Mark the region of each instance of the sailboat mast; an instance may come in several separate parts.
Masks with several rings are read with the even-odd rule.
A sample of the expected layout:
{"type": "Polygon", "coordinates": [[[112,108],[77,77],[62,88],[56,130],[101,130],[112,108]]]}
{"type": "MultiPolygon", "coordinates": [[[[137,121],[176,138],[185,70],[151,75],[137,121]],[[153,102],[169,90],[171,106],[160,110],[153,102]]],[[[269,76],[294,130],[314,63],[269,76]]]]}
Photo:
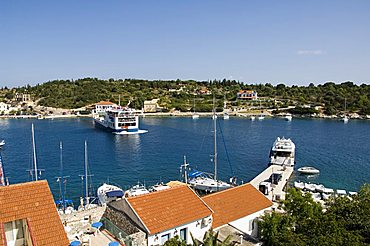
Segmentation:
{"type": "Polygon", "coordinates": [[[213,100],[213,112],[214,130],[214,180],[217,181],[217,135],[216,116],[215,101],[215,97],[213,100]]]}
{"type": "Polygon", "coordinates": [[[88,165],[87,148],[87,142],[85,139],[85,193],[86,205],[87,207],[89,203],[88,190],[88,165]]]}
{"type": "Polygon", "coordinates": [[[65,195],[64,184],[63,167],[63,149],[62,142],[60,142],[60,178],[61,176],[60,180],[61,184],[62,201],[63,213],[65,213],[66,204],[65,201],[65,195]]]}
{"type": "Polygon", "coordinates": [[[34,129],[34,125],[32,122],[32,139],[33,151],[33,155],[34,169],[35,181],[39,180],[38,179],[37,170],[38,172],[37,165],[36,151],[35,142],[34,129]]]}

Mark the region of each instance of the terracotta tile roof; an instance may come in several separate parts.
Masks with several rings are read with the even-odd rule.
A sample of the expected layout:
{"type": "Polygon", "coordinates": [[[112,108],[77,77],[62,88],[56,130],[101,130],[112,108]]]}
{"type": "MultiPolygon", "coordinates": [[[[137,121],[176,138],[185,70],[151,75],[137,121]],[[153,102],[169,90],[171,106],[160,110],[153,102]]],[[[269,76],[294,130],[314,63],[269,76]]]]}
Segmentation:
{"type": "Polygon", "coordinates": [[[180,186],[139,196],[127,198],[128,203],[129,203],[146,227],[150,235],[192,222],[199,219],[209,216],[212,212],[208,206],[187,186],[180,186]]]}
{"type": "Polygon", "coordinates": [[[108,101],[100,101],[100,102],[95,105],[114,105],[116,104],[108,101]]]}
{"type": "Polygon", "coordinates": [[[226,224],[269,207],[272,206],[272,202],[268,199],[260,192],[249,183],[233,188],[229,189],[209,195],[202,197],[203,201],[213,210],[213,220],[212,227],[215,228],[226,224]]]}
{"type": "Polygon", "coordinates": [[[56,209],[52,195],[46,180],[41,181],[31,182],[0,187],[0,246],[4,245],[5,238],[3,238],[4,234],[4,229],[3,224],[7,222],[23,219],[28,220],[29,229],[33,239],[37,246],[65,246],[69,245],[69,242],[56,209]]]}

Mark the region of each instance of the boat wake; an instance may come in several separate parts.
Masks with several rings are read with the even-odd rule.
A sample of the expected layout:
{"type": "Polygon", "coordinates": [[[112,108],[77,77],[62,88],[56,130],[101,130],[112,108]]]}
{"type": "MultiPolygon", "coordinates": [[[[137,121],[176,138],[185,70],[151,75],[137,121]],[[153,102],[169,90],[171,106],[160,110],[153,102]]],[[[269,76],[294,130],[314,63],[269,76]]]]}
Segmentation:
{"type": "Polygon", "coordinates": [[[120,135],[132,135],[139,134],[143,134],[148,132],[148,130],[137,130],[139,131],[131,132],[124,131],[120,132],[113,132],[113,134],[120,135]]]}

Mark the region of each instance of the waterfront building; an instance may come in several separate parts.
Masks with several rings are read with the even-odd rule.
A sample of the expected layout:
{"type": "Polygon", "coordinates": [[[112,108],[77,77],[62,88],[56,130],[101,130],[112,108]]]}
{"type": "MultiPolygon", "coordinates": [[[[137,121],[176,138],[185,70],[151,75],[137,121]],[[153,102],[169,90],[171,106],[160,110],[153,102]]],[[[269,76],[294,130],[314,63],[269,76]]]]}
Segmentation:
{"type": "Polygon", "coordinates": [[[213,210],[213,218],[212,227],[216,230],[229,225],[246,234],[256,237],[258,232],[257,223],[257,218],[264,214],[265,211],[271,210],[272,202],[254,187],[249,183],[212,194],[206,196],[201,199],[213,210]]]}
{"type": "Polygon", "coordinates": [[[257,91],[249,90],[240,90],[237,94],[237,99],[240,100],[257,100],[258,98],[257,91]]]}
{"type": "Polygon", "coordinates": [[[11,185],[0,187],[0,246],[12,245],[47,246],[65,246],[70,244],[61,221],[57,212],[55,204],[49,187],[46,180],[11,185]]]}
{"type": "Polygon", "coordinates": [[[127,234],[132,238],[142,238],[146,242],[135,242],[139,245],[162,245],[171,238],[178,236],[188,244],[192,243],[190,232],[197,240],[202,240],[205,233],[211,228],[212,222],[212,211],[193,190],[186,186],[180,185],[180,186],[160,191],[138,196],[128,198],[108,203],[106,212],[105,212],[103,221],[107,224],[111,223],[126,231],[123,235],[127,234]],[[141,231],[146,236],[139,236],[141,231]]]}
{"type": "Polygon", "coordinates": [[[153,100],[148,100],[144,101],[144,112],[148,112],[148,113],[161,111],[162,109],[163,108],[158,105],[159,99],[151,99],[153,100]]]}
{"type": "Polygon", "coordinates": [[[2,102],[0,102],[0,114],[8,114],[10,110],[11,106],[12,105],[2,102]]]}
{"type": "Polygon", "coordinates": [[[95,113],[99,113],[104,112],[111,109],[116,108],[119,106],[114,103],[107,101],[100,101],[100,102],[95,104],[95,113]]]}

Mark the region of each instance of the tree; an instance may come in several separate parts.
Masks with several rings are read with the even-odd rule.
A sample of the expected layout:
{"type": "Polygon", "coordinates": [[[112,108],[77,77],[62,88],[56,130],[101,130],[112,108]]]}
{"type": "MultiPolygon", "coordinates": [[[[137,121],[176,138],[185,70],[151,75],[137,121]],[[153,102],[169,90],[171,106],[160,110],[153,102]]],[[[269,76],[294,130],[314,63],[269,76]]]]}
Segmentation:
{"type": "Polygon", "coordinates": [[[199,242],[198,240],[194,238],[192,234],[190,233],[193,243],[194,246],[204,245],[205,246],[228,246],[235,245],[231,242],[231,235],[227,236],[223,241],[219,242],[218,239],[219,232],[217,232],[215,233],[212,228],[206,232],[203,238],[203,242],[199,242]]]}

